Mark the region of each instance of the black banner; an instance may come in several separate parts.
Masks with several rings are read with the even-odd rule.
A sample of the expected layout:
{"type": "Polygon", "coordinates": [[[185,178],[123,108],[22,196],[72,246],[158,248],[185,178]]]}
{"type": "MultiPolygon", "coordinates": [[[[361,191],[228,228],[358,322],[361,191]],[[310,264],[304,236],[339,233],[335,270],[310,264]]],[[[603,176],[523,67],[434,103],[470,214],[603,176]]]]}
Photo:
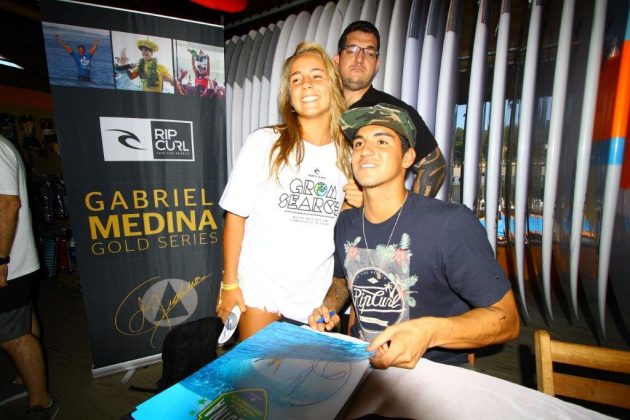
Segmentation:
{"type": "Polygon", "coordinates": [[[226,179],[225,113],[223,27],[73,2],[45,0],[41,2],[48,67],[73,233],[75,237],[81,283],[90,332],[95,374],[125,369],[134,364],[139,365],[160,352],[164,336],[174,325],[213,314],[220,276],[222,212],[218,204],[226,179]]]}

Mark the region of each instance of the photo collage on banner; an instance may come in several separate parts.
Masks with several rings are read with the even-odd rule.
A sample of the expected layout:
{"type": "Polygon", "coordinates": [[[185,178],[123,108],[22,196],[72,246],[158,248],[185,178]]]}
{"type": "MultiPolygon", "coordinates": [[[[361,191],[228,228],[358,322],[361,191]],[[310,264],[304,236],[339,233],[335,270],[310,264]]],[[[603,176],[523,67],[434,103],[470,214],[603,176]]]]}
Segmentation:
{"type": "Polygon", "coordinates": [[[43,0],[42,5],[43,27],[50,83],[73,234],[75,238],[79,273],[88,322],[94,366],[92,375],[99,376],[159,361],[163,339],[175,325],[213,315],[220,280],[222,215],[218,202],[227,179],[225,132],[225,76],[223,27],[219,26],[69,1],[43,0]]]}
{"type": "Polygon", "coordinates": [[[222,47],[181,40],[174,40],[141,34],[113,31],[47,22],[43,22],[43,30],[51,85],[114,89],[177,94],[187,96],[212,97],[225,97],[225,90],[223,64],[224,56],[222,47]]]}

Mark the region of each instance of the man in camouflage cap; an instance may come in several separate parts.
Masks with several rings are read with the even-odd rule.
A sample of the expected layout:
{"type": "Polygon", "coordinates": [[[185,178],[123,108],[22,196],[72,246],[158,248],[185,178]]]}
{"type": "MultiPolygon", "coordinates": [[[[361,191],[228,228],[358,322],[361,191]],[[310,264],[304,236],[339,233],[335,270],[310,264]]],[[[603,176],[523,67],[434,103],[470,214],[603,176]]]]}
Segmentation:
{"type": "Polygon", "coordinates": [[[519,334],[519,318],[510,284],[496,261],[484,230],[476,217],[467,207],[417,195],[406,190],[404,183],[406,171],[414,164],[414,126],[407,112],[391,105],[379,104],[374,106],[351,109],[341,115],[342,129],[352,144],[352,170],[357,183],[362,187],[364,207],[346,210],[340,214],[335,230],[335,264],[333,281],[321,306],[315,309],[309,319],[310,326],[321,331],[334,329],[340,320],[339,313],[350,296],[356,320],[351,329],[351,334],[371,342],[367,350],[376,352],[370,360],[375,367],[384,368],[391,366],[413,368],[422,357],[445,364],[468,366],[467,353],[475,348],[506,342],[519,334]]]}
{"type": "Polygon", "coordinates": [[[358,129],[366,125],[377,125],[387,127],[395,131],[406,140],[409,146],[415,147],[415,142],[416,128],[408,113],[404,109],[388,104],[383,103],[370,107],[362,107],[351,109],[343,113],[341,118],[342,128],[347,138],[353,140],[358,129]]]}

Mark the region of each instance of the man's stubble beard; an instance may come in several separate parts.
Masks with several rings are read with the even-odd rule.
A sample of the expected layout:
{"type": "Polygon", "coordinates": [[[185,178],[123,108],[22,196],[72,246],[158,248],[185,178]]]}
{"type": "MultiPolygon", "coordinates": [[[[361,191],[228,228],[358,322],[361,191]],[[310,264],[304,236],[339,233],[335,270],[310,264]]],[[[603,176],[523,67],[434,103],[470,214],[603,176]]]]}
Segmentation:
{"type": "Polygon", "coordinates": [[[370,86],[375,76],[373,73],[372,77],[342,77],[343,88],[352,91],[358,91],[366,88],[370,86]]]}

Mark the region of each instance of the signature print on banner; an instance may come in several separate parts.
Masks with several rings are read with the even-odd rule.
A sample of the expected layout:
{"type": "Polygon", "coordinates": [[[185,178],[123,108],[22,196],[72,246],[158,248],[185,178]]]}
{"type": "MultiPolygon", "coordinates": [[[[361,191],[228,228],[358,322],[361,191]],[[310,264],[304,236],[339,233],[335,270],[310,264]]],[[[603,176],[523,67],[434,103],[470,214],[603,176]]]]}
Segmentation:
{"type": "Polygon", "coordinates": [[[121,334],[129,336],[149,335],[152,348],[159,344],[155,342],[156,334],[160,327],[171,328],[188,320],[197,309],[199,298],[196,288],[209,278],[210,274],[197,276],[190,281],[172,278],[162,279],[155,277],[142,282],[127,294],[117,308],[114,320],[116,330],[121,334]]]}

